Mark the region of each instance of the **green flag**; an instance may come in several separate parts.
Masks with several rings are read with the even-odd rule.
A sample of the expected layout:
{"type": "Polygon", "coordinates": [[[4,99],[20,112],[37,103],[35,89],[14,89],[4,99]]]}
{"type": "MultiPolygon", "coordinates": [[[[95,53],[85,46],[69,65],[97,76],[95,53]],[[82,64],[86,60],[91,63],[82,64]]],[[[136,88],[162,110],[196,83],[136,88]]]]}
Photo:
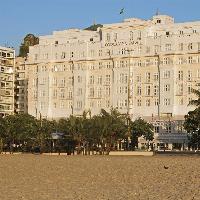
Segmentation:
{"type": "Polygon", "coordinates": [[[120,11],[120,15],[124,13],[124,9],[123,7],[120,11]]]}

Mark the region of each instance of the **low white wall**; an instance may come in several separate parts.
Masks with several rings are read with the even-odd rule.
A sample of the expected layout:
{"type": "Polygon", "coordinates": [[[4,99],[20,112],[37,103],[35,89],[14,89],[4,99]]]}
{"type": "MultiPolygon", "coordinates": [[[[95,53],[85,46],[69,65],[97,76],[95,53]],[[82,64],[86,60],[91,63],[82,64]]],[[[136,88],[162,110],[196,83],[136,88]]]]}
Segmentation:
{"type": "Polygon", "coordinates": [[[152,152],[145,151],[147,152],[140,151],[142,152],[138,151],[112,151],[108,154],[114,156],[152,156],[155,154],[151,151],[152,152]]]}

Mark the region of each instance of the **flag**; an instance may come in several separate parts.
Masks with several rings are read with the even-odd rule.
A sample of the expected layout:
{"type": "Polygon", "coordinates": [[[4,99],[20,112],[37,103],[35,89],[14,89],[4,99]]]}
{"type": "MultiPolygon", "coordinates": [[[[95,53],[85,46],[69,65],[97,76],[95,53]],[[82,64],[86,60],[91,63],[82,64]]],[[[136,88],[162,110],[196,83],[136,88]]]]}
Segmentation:
{"type": "Polygon", "coordinates": [[[120,13],[120,15],[124,13],[124,9],[123,7],[120,11],[119,15],[120,13]]]}

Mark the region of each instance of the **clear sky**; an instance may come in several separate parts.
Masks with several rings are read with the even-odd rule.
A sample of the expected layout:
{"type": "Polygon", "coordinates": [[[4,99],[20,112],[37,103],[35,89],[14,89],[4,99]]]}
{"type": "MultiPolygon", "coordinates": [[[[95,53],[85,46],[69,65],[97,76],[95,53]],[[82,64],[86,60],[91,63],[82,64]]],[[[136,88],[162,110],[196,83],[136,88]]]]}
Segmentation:
{"type": "Polygon", "coordinates": [[[61,30],[69,28],[82,28],[87,27],[95,22],[98,23],[110,23],[122,21],[123,17],[119,13],[121,8],[125,9],[124,18],[136,17],[146,19],[150,19],[155,13],[158,8],[161,14],[167,14],[175,17],[176,22],[200,20],[200,0],[0,0],[0,46],[10,46],[18,48],[24,36],[28,33],[32,33],[36,35],[45,35],[50,34],[55,30],[61,30]]]}

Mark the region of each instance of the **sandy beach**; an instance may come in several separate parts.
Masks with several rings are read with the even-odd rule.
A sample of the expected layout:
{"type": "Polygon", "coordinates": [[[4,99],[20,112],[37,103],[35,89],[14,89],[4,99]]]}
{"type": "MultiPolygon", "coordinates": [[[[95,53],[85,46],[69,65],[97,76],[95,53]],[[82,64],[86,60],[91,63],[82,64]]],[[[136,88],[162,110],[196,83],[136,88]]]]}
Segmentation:
{"type": "Polygon", "coordinates": [[[200,157],[196,156],[154,156],[152,157],[126,156],[64,156],[31,155],[0,155],[0,199],[3,200],[128,200],[156,200],[154,199],[163,200],[196,200],[200,199],[200,157]]]}

